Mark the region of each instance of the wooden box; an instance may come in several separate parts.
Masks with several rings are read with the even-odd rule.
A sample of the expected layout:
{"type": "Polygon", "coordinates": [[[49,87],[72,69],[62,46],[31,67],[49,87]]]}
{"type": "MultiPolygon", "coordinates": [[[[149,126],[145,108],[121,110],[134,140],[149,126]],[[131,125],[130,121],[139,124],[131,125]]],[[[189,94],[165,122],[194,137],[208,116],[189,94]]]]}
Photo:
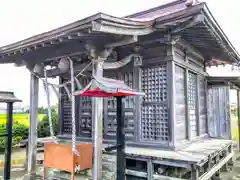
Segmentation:
{"type": "Polygon", "coordinates": [[[85,143],[81,143],[76,145],[76,148],[79,154],[79,156],[72,153],[72,148],[71,144],[62,144],[50,143],[46,143],[44,146],[44,168],[52,168],[57,169],[63,171],[69,172],[74,174],[75,167],[78,166],[80,170],[84,170],[92,168],[92,144],[85,143]]]}

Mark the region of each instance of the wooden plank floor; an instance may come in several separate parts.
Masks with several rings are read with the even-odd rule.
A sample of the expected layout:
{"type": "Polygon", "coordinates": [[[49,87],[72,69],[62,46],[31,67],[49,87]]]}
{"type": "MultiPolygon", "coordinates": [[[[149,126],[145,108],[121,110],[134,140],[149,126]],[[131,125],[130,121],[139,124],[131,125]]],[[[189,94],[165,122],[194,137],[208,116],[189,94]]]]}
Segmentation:
{"type": "Polygon", "coordinates": [[[203,139],[198,141],[194,142],[187,147],[180,150],[175,151],[167,150],[159,150],[147,148],[142,148],[126,147],[126,148],[125,152],[129,155],[136,155],[149,157],[150,156],[166,159],[173,160],[177,160],[196,163],[200,163],[203,161],[208,159],[209,155],[216,153],[222,150],[233,143],[229,140],[213,139],[203,139]]]}

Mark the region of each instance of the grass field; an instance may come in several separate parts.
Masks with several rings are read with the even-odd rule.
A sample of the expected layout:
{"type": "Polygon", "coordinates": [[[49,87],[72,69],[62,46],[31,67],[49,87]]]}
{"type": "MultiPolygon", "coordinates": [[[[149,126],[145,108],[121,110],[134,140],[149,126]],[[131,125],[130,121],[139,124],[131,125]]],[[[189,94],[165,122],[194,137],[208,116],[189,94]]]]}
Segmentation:
{"type": "Polygon", "coordinates": [[[238,140],[239,135],[238,134],[238,117],[236,116],[232,116],[231,118],[231,122],[232,136],[233,141],[234,140],[238,140]]]}
{"type": "MultiPolygon", "coordinates": [[[[29,126],[29,114],[13,114],[13,123],[16,122],[20,123],[18,124],[22,124],[28,126],[29,126]]],[[[2,124],[6,123],[6,121],[7,115],[5,114],[0,114],[0,124],[2,124]]],[[[38,114],[38,119],[39,121],[42,120],[45,115],[43,114],[38,114]]]]}

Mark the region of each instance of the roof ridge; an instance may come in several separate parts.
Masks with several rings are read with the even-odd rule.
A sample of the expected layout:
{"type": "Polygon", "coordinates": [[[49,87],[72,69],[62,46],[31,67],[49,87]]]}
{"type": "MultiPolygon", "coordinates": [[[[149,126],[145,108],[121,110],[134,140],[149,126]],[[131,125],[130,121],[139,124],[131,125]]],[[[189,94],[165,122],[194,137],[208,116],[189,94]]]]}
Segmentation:
{"type": "Polygon", "coordinates": [[[159,6],[151,8],[135,13],[125,16],[123,17],[126,18],[136,18],[136,16],[140,16],[154,11],[162,9],[169,7],[185,2],[189,1],[187,0],[176,0],[174,1],[173,1],[169,3],[163,4],[159,6]]]}

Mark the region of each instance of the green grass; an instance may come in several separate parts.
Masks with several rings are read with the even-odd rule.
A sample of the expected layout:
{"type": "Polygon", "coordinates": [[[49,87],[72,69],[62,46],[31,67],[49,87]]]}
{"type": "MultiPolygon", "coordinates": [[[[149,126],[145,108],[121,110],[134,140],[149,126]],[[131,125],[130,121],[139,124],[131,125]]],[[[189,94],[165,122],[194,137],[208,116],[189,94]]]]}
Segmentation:
{"type": "MultiPolygon", "coordinates": [[[[29,114],[13,114],[13,123],[16,122],[20,124],[22,124],[28,126],[29,126],[29,114]]],[[[6,121],[7,115],[5,114],[0,114],[0,124],[2,124],[6,123],[6,121]]],[[[38,114],[38,120],[41,121],[45,115],[43,114],[38,114]]]]}
{"type": "Polygon", "coordinates": [[[239,139],[239,136],[238,133],[239,135],[238,130],[238,117],[236,116],[231,116],[231,125],[232,135],[232,139],[236,141],[239,139]]]}

